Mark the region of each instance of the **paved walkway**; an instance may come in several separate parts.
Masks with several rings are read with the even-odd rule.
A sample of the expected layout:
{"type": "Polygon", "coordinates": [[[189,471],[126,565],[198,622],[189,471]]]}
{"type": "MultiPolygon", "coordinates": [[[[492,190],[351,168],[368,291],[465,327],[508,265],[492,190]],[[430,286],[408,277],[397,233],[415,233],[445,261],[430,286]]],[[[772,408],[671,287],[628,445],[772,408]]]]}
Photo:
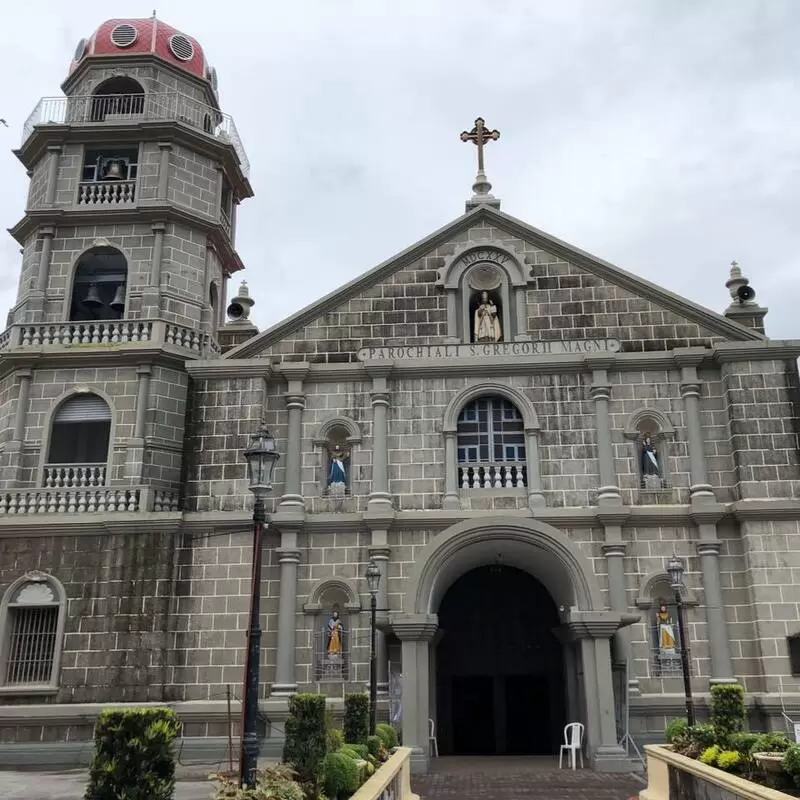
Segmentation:
{"type": "Polygon", "coordinates": [[[558,770],[557,757],[443,757],[432,760],[429,775],[412,778],[412,789],[425,800],[497,800],[534,798],[538,800],[626,800],[638,797],[638,792],[645,787],[643,780],[631,775],[613,775],[584,770],[558,770]]]}

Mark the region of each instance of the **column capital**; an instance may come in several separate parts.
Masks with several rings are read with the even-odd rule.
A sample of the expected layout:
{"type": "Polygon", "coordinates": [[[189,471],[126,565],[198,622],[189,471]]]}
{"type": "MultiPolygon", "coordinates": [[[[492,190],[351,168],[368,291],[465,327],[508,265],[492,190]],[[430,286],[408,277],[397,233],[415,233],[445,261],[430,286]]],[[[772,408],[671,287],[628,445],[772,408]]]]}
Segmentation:
{"type": "Polygon", "coordinates": [[[697,543],[696,546],[697,551],[700,556],[706,555],[719,556],[721,548],[721,541],[704,540],[697,543]]]}
{"type": "Polygon", "coordinates": [[[54,154],[60,154],[64,147],[60,144],[51,144],[46,147],[47,151],[54,154]]]}
{"type": "Polygon", "coordinates": [[[388,561],[391,554],[391,548],[387,546],[368,546],[368,552],[370,559],[374,559],[378,561],[388,561]]]}
{"type": "Polygon", "coordinates": [[[305,393],[287,393],[283,394],[287,409],[296,409],[303,410],[305,407],[305,403],[306,397],[305,393]]]}
{"type": "Polygon", "coordinates": [[[607,383],[593,383],[590,388],[590,397],[593,401],[604,400],[609,400],[611,396],[611,386],[607,383]]]}
{"type": "Polygon", "coordinates": [[[690,380],[680,382],[680,392],[682,398],[693,397],[699,398],[701,396],[702,386],[701,382],[698,380],[690,380]]]}
{"type": "Polygon", "coordinates": [[[136,372],[137,375],[152,375],[152,364],[137,365],[136,372]]]}
{"type": "Polygon", "coordinates": [[[726,507],[719,503],[713,502],[691,505],[688,514],[691,521],[699,528],[708,525],[715,526],[718,521],[724,517],[727,511],[726,507]]]}
{"type": "Polygon", "coordinates": [[[619,527],[625,524],[631,516],[631,508],[620,505],[616,508],[608,506],[598,508],[596,515],[597,520],[606,527],[614,526],[619,527]]]}
{"type": "Polygon", "coordinates": [[[300,563],[301,552],[295,549],[281,548],[277,548],[275,552],[278,556],[279,563],[300,563]]]}
{"type": "Polygon", "coordinates": [[[613,557],[623,557],[626,555],[627,543],[623,542],[606,542],[601,545],[601,550],[606,558],[613,557]]]}
{"type": "Polygon", "coordinates": [[[389,376],[393,367],[393,363],[379,363],[368,361],[364,363],[364,368],[368,375],[372,378],[374,383],[382,379],[385,381],[389,376]]]}
{"type": "Polygon", "coordinates": [[[297,381],[302,382],[308,374],[311,366],[309,362],[285,362],[279,365],[278,369],[287,381],[297,381]]]}
{"type": "Polygon", "coordinates": [[[676,366],[683,368],[695,368],[705,360],[711,356],[711,351],[704,347],[684,347],[672,349],[672,353],[673,359],[676,366]]]}
{"type": "Polygon", "coordinates": [[[585,367],[604,382],[607,380],[607,371],[613,367],[615,362],[614,357],[607,354],[599,353],[586,355],[584,358],[585,367]]]}
{"type": "Polygon", "coordinates": [[[16,378],[20,379],[20,381],[25,380],[31,380],[33,373],[33,369],[29,368],[16,369],[14,374],[16,378]]]}
{"type": "Polygon", "coordinates": [[[172,142],[166,141],[159,141],[158,144],[159,149],[164,150],[171,150],[173,146],[172,142]]]}
{"type": "Polygon", "coordinates": [[[603,638],[608,639],[619,629],[633,624],[641,619],[641,615],[609,611],[590,611],[570,610],[564,623],[574,640],[591,638],[596,639],[603,638]]]}
{"type": "Polygon", "coordinates": [[[387,407],[388,407],[390,399],[390,394],[385,391],[375,391],[370,393],[370,400],[373,407],[381,405],[387,407]]]}
{"type": "Polygon", "coordinates": [[[40,226],[39,231],[39,235],[43,238],[53,238],[55,235],[55,227],[47,225],[48,226],[40,226]]]}
{"type": "Polygon", "coordinates": [[[157,221],[153,222],[151,228],[154,233],[164,233],[166,230],[166,223],[163,221],[157,221]]]}
{"type": "Polygon", "coordinates": [[[392,630],[401,641],[430,641],[438,629],[438,615],[416,614],[402,614],[390,617],[390,625],[392,630]]]}

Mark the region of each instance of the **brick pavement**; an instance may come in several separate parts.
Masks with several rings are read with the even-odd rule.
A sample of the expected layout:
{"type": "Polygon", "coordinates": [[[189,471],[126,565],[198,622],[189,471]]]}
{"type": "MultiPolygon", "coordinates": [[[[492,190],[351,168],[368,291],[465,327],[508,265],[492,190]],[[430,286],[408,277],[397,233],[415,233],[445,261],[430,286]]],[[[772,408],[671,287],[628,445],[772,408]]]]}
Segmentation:
{"type": "Polygon", "coordinates": [[[548,757],[535,758],[517,757],[500,758],[488,757],[445,757],[433,760],[429,775],[412,778],[412,788],[424,800],[495,800],[535,798],[541,800],[626,800],[637,797],[644,784],[643,780],[631,775],[615,775],[587,770],[558,770],[557,759],[548,757]]]}

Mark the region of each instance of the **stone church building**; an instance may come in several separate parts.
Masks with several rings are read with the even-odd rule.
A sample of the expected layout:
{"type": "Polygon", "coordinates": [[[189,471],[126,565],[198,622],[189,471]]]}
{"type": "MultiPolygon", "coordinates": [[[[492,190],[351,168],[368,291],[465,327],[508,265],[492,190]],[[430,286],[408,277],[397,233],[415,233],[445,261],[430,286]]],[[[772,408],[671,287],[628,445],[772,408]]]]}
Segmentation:
{"type": "MultiPolygon", "coordinates": [[[[640,743],[660,738],[666,720],[684,714],[681,649],[689,650],[692,686],[702,717],[712,683],[737,681],[744,685],[755,725],[782,728],[800,706],[800,500],[798,341],[771,341],[764,332],[765,311],[734,264],[717,314],[501,212],[481,167],[464,214],[333,293],[260,333],[249,320],[251,304],[235,245],[238,205],[252,196],[248,160],[232,119],[220,109],[216,73],[196,40],[155,18],[107,21],[77,47],[59,97],[39,100],[15,152],[31,180],[22,219],[9,230],[21,249],[18,295],[0,339],[0,752],[3,763],[73,763],[86,758],[97,711],[110,704],[169,703],[183,720],[184,756],[223,758],[227,747],[229,688],[238,730],[252,559],[252,503],[242,451],[264,423],[281,451],[269,500],[263,571],[261,705],[265,753],[279,752],[290,694],[324,691],[338,713],[345,693],[365,690],[369,672],[369,593],[364,573],[371,561],[380,568],[378,658],[379,713],[397,723],[420,771],[427,767],[431,719],[442,754],[553,754],[569,721],[585,723],[589,763],[601,771],[631,768],[624,732],[640,743]],[[681,638],[666,564],[674,555],[682,560],[686,642],[681,638]]],[[[480,146],[495,137],[479,123],[463,138],[480,146]]]]}

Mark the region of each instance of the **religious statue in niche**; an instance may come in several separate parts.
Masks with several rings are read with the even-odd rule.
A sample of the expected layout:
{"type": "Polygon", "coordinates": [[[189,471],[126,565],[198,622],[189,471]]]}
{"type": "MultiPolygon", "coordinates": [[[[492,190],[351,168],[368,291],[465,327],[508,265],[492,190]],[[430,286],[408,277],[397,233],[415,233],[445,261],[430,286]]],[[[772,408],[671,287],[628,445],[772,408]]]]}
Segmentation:
{"type": "Polygon", "coordinates": [[[481,292],[481,301],[474,313],[474,341],[477,343],[500,342],[502,334],[497,305],[491,300],[487,291],[481,292]]]}
{"type": "Polygon", "coordinates": [[[339,442],[334,441],[329,444],[328,451],[327,486],[329,495],[336,501],[337,511],[340,507],[348,490],[350,460],[350,452],[339,442]]]}
{"type": "Polygon", "coordinates": [[[640,456],[640,464],[642,484],[645,489],[662,489],[663,483],[657,448],[649,433],[645,432],[643,435],[640,456]]]}
{"type": "Polygon", "coordinates": [[[656,623],[658,638],[658,647],[660,652],[664,655],[674,655],[676,651],[676,641],[674,625],[668,609],[665,603],[661,602],[656,617],[656,623]]]}
{"type": "Polygon", "coordinates": [[[338,606],[334,606],[326,626],[326,660],[333,662],[341,662],[343,650],[343,642],[344,628],[339,616],[338,606]]]}

